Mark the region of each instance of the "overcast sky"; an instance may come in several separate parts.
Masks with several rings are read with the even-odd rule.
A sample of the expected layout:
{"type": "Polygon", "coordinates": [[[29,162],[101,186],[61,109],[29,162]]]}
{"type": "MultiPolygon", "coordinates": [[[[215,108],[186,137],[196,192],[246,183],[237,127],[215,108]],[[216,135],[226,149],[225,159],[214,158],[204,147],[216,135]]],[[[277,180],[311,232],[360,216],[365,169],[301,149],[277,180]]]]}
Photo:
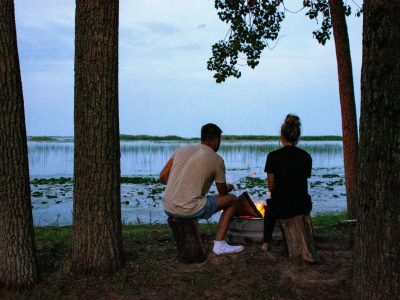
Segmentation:
{"type": "MultiPolygon", "coordinates": [[[[243,66],[241,79],[230,78],[223,84],[214,83],[213,73],[205,68],[211,53],[212,44],[225,37],[228,26],[219,20],[212,0],[120,0],[119,62],[120,132],[126,134],[177,135],[190,137],[199,135],[199,128],[208,121],[218,124],[226,134],[255,134],[277,135],[282,121],[287,113],[297,113],[302,120],[304,135],[341,135],[341,124],[336,61],[333,38],[323,47],[312,38],[312,32],[318,25],[306,17],[303,10],[297,14],[287,13],[281,29],[281,38],[275,48],[264,52],[259,66],[254,71],[243,66]]],[[[73,92],[74,27],[75,1],[49,0],[15,0],[18,43],[25,103],[28,135],[73,135],[73,92]]],[[[362,19],[354,17],[354,13],[348,19],[357,106],[359,113],[362,27],[362,19]]],[[[294,11],[300,9],[302,0],[287,0],[286,7],[294,11]]]]}

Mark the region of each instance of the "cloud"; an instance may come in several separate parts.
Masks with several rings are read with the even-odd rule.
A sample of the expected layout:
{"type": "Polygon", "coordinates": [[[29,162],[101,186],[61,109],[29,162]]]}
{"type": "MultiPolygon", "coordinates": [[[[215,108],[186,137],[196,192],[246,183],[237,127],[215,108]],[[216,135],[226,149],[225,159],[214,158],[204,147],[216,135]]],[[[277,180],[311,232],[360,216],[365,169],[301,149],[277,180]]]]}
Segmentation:
{"type": "MultiPolygon", "coordinates": [[[[211,54],[211,45],[224,37],[228,30],[227,25],[219,20],[212,0],[181,0],[177,1],[163,0],[120,0],[119,65],[121,116],[121,127],[125,132],[162,134],[166,133],[191,136],[197,133],[199,124],[216,119],[232,134],[249,133],[275,133],[274,124],[281,121],[282,116],[288,112],[296,112],[301,115],[304,124],[310,124],[308,133],[319,134],[340,131],[340,113],[338,97],[336,64],[333,39],[323,48],[311,37],[316,25],[302,14],[288,14],[283,23],[280,36],[284,36],[273,50],[264,51],[259,65],[253,70],[242,66],[242,79],[229,78],[224,84],[216,84],[212,73],[206,69],[206,63],[211,54]],[[177,125],[171,126],[171,118],[177,125]],[[314,112],[307,112],[311,106],[314,112]]],[[[45,0],[37,1],[15,0],[18,41],[28,121],[28,132],[36,134],[71,134],[73,119],[72,109],[73,89],[74,32],[75,3],[71,0],[45,0]],[[43,106],[49,115],[58,117],[48,120],[43,117],[43,106]]],[[[354,78],[356,95],[359,91],[361,57],[361,19],[349,18],[348,23],[355,77],[354,78]]]]}
{"type": "Polygon", "coordinates": [[[53,29],[55,27],[67,27],[74,28],[75,8],[75,2],[67,0],[49,1],[37,1],[15,0],[16,25],[21,28],[29,28],[29,30],[33,30],[44,31],[53,29]]]}
{"type": "Polygon", "coordinates": [[[177,26],[166,23],[158,22],[153,22],[149,23],[144,23],[143,25],[148,28],[155,34],[167,35],[176,34],[180,33],[181,31],[177,26]]]}

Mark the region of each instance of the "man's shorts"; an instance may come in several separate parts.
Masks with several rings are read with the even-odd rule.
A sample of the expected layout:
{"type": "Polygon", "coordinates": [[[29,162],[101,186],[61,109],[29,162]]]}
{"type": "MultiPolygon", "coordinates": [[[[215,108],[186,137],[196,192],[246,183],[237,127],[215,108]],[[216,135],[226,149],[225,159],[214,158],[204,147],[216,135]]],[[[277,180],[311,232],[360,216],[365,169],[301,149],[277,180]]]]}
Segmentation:
{"type": "Polygon", "coordinates": [[[187,216],[181,216],[172,214],[165,211],[168,216],[174,217],[182,219],[208,219],[212,217],[212,215],[219,211],[217,203],[217,199],[215,195],[208,195],[206,198],[206,202],[204,207],[199,211],[191,215],[187,216]]]}

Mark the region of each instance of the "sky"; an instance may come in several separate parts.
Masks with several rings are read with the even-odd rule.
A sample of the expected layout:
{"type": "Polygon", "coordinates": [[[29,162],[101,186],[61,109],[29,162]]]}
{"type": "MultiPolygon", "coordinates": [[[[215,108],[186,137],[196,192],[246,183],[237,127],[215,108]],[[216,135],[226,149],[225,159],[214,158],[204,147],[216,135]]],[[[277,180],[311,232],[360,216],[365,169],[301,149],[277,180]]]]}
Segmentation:
{"type": "MultiPolygon", "coordinates": [[[[323,47],[313,38],[312,33],[319,25],[313,20],[309,20],[304,11],[294,14],[288,12],[281,26],[280,39],[273,49],[266,49],[263,53],[259,65],[253,70],[244,66],[240,68],[242,75],[241,79],[230,78],[223,84],[216,84],[212,72],[207,70],[207,61],[211,55],[211,46],[225,37],[229,26],[218,19],[213,0],[120,0],[119,39],[119,84],[120,132],[124,134],[175,135],[186,137],[197,137],[203,124],[211,122],[220,126],[225,134],[238,135],[277,135],[287,113],[296,113],[302,119],[302,134],[307,135],[341,135],[341,122],[336,59],[333,38],[323,47]]],[[[73,136],[74,58],[74,34],[75,0],[15,0],[16,26],[24,96],[27,131],[27,135],[73,136]]],[[[362,24],[362,18],[355,17],[354,13],[347,19],[351,49],[357,110],[359,119],[362,24]]],[[[302,0],[288,0],[284,3],[289,10],[296,11],[301,8],[302,0]]]]}

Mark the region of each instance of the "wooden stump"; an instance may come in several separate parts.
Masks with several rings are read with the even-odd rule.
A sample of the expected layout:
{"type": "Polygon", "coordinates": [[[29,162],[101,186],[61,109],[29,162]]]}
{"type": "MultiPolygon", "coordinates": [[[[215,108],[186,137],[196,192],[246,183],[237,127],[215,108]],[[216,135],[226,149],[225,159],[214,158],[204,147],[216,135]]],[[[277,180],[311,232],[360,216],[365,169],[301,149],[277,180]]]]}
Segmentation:
{"type": "Polygon", "coordinates": [[[176,242],[177,248],[177,257],[180,262],[187,263],[198,263],[202,262],[206,260],[208,256],[206,251],[201,241],[197,219],[180,219],[172,217],[168,217],[168,223],[172,230],[174,238],[176,242]]]}
{"type": "Polygon", "coordinates": [[[313,234],[313,230],[310,217],[304,215],[300,215],[290,219],[281,219],[280,222],[284,236],[286,240],[289,258],[293,259],[300,258],[307,262],[312,263],[317,262],[315,249],[314,245],[313,234]]]}

